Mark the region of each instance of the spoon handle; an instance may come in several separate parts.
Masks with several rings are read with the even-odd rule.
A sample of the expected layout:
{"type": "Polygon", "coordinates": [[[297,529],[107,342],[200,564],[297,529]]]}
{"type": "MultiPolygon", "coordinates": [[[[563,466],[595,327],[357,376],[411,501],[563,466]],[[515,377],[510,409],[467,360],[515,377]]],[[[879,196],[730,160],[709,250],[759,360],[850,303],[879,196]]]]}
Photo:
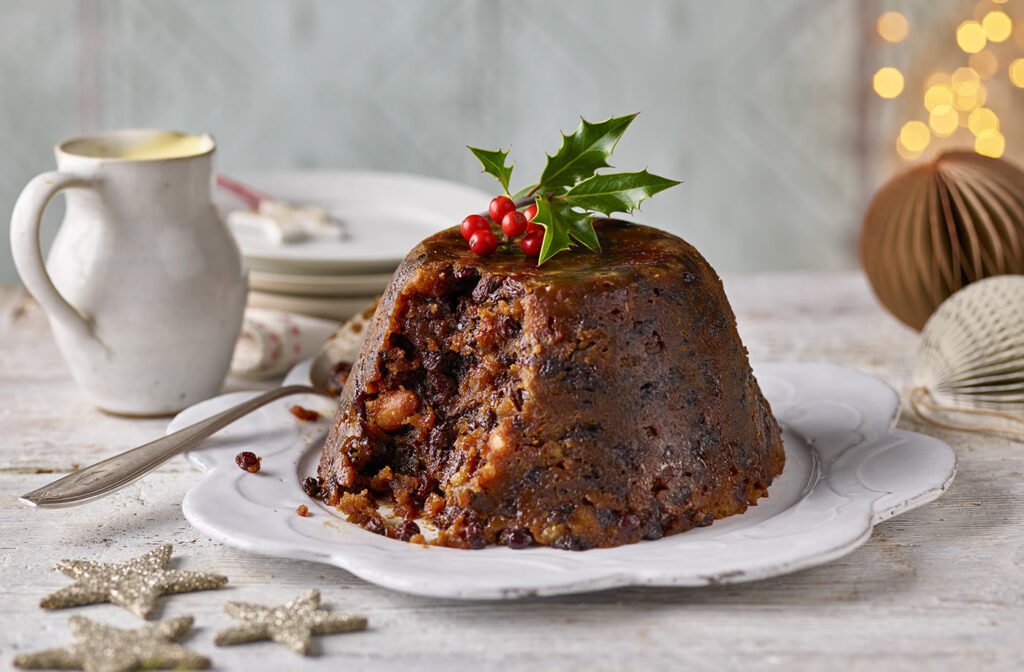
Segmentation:
{"type": "Polygon", "coordinates": [[[236,420],[269,403],[285,396],[303,393],[323,394],[312,387],[303,385],[289,385],[268,391],[230,408],[218,414],[148,443],[79,470],[20,497],[20,501],[29,506],[51,508],[79,505],[101,498],[135,481],[173,457],[195,447],[203,440],[236,420]]]}

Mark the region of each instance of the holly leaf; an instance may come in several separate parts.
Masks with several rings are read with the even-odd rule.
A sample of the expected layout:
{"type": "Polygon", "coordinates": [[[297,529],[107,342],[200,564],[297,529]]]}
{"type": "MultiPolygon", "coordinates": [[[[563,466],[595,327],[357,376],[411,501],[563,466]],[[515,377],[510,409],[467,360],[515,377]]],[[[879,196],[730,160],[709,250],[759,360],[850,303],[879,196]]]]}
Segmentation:
{"type": "Polygon", "coordinates": [[[661,191],[680,184],[680,182],[652,174],[645,170],[638,172],[595,175],[578,183],[565,194],[564,199],[571,206],[610,216],[613,212],[628,213],[637,209],[641,202],[661,191]]]}
{"type": "Polygon", "coordinates": [[[554,208],[546,196],[541,195],[536,198],[537,213],[532,221],[544,227],[545,232],[538,260],[538,266],[542,265],[556,254],[562,251],[570,249],[571,243],[569,232],[570,225],[563,213],[554,208]]]}
{"type": "Polygon", "coordinates": [[[467,147],[481,163],[483,167],[483,172],[490,174],[498,180],[506,194],[508,193],[509,184],[514,165],[506,165],[507,158],[510,150],[488,150],[471,147],[467,147]]]}
{"type": "Polygon", "coordinates": [[[593,218],[590,216],[570,211],[566,211],[567,216],[565,218],[569,226],[569,234],[572,239],[582,244],[590,250],[596,252],[601,252],[600,243],[593,224],[593,218]]]}
{"type": "Polygon", "coordinates": [[[574,185],[580,179],[592,176],[596,170],[609,166],[607,160],[613,151],[616,144],[637,114],[610,118],[603,122],[591,123],[582,118],[577,130],[569,135],[562,134],[562,145],[554,155],[548,155],[548,160],[540,179],[540,184],[543,190],[550,190],[557,187],[574,185]]]}

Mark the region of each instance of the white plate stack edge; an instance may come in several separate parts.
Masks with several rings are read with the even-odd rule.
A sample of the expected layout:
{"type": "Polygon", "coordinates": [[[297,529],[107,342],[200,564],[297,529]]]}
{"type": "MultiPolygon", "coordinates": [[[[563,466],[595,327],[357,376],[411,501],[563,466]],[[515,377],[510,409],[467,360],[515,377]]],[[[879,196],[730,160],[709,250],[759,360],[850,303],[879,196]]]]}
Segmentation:
{"type": "MultiPolygon", "coordinates": [[[[249,270],[249,305],[342,321],[362,310],[384,291],[394,271],[410,249],[427,236],[459,223],[466,215],[486,209],[490,196],[479,190],[446,180],[401,173],[337,170],[297,170],[276,172],[243,172],[230,177],[268,196],[298,204],[325,208],[343,232],[339,239],[312,239],[291,243],[275,243],[255,233],[232,230],[249,270]]],[[[216,201],[223,216],[246,205],[237,196],[223,189],[216,190],[216,201]]]]}

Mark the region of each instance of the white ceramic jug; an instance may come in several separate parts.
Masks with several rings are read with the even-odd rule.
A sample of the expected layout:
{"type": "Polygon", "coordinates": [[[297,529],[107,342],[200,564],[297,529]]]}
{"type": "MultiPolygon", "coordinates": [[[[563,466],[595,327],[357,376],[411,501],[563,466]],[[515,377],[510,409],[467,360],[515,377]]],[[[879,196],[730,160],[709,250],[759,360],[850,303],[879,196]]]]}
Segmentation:
{"type": "Polygon", "coordinates": [[[220,392],[240,329],[248,286],[238,247],[217,214],[211,198],[214,142],[210,135],[195,137],[154,130],[125,130],[66,141],[55,147],[58,171],[45,173],[31,180],[16,202],[11,223],[12,252],[21,278],[49,318],[56,340],[77,382],[101,409],[126,416],[170,414],[220,392]],[[40,218],[50,198],[65,189],[67,212],[44,267],[39,241],[40,218]],[[182,153],[150,152],[147,158],[124,158],[140,154],[132,148],[158,145],[169,137],[192,141],[182,153]]]}

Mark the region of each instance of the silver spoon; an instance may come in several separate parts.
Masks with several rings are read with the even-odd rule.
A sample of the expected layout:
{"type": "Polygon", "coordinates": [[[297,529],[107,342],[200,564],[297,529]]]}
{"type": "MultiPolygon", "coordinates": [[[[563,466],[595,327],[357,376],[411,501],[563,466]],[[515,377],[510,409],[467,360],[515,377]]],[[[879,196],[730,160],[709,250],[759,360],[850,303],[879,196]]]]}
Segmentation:
{"type": "Polygon", "coordinates": [[[334,397],[329,388],[333,363],[326,353],[322,353],[314,360],[310,373],[312,385],[288,385],[268,391],[209,418],[153,441],[79,470],[20,497],[19,501],[33,507],[53,508],[80,505],[103,497],[135,481],[173,457],[194,448],[202,441],[236,420],[277,399],[295,394],[312,393],[334,397]]]}

